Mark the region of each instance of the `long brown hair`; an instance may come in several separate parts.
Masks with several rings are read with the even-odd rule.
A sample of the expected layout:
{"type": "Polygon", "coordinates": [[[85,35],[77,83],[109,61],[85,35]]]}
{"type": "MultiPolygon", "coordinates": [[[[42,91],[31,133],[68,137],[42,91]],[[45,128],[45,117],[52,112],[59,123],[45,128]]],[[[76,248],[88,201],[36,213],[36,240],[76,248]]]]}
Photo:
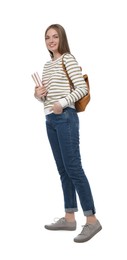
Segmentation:
{"type": "MultiPolygon", "coordinates": [[[[46,35],[49,29],[51,29],[51,28],[57,31],[59,38],[59,44],[58,51],[61,55],[65,53],[70,53],[70,50],[67,37],[65,30],[61,25],[57,24],[53,24],[51,25],[46,29],[45,34],[45,38],[46,36],[46,35]]],[[[53,58],[53,53],[49,50],[48,50],[50,54],[51,58],[53,58]]]]}

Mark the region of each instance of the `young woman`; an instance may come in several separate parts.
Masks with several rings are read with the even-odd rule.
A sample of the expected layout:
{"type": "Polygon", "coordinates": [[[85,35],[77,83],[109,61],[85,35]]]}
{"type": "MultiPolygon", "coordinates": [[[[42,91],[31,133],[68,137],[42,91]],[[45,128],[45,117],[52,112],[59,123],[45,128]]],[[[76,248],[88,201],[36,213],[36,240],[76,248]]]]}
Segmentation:
{"type": "Polygon", "coordinates": [[[80,234],[74,238],[74,242],[84,242],[90,239],[103,228],[95,215],[95,208],[90,186],[88,180],[82,167],[80,154],[79,141],[79,119],[75,107],[75,102],[87,94],[87,86],[84,80],[80,67],[72,54],[71,54],[65,30],[60,24],[53,24],[46,29],[45,38],[46,46],[52,59],[44,65],[42,79],[43,87],[36,86],[34,94],[36,98],[44,103],[44,110],[46,118],[46,128],[48,137],[54,157],[60,177],[63,192],[65,211],[65,216],[61,218],[56,222],[51,224],[45,225],[45,228],[49,230],[75,230],[76,226],[75,213],[77,210],[76,192],[78,195],[86,222],[80,234]],[[67,71],[74,85],[75,90],[71,92],[68,80],[61,63],[64,62],[67,71]]]}

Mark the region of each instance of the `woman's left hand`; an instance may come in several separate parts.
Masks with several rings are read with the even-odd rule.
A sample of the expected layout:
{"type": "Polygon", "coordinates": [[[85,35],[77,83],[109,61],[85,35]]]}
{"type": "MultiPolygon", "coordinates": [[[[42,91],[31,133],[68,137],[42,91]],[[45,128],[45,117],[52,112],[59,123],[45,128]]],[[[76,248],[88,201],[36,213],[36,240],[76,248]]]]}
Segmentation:
{"type": "Polygon", "coordinates": [[[52,108],[53,113],[56,114],[61,114],[63,111],[63,109],[60,103],[58,102],[54,103],[54,104],[52,108]]]}

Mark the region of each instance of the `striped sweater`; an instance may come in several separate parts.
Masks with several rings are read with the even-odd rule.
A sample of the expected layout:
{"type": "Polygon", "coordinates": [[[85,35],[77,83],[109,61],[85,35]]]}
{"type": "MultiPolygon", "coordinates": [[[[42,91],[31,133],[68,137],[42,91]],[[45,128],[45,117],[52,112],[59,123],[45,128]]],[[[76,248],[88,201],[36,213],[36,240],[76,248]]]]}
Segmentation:
{"type": "Polygon", "coordinates": [[[44,100],[43,99],[44,105],[45,114],[47,114],[51,113],[51,107],[53,106],[54,102],[59,102],[63,108],[70,107],[75,107],[74,104],[77,101],[87,94],[88,90],[82,74],[81,69],[76,60],[71,54],[67,53],[68,54],[64,54],[54,61],[50,60],[44,65],[42,77],[42,82],[47,89],[48,91],[46,96],[44,100]],[[71,91],[68,79],[65,72],[64,71],[62,65],[62,58],[69,76],[74,85],[74,89],[75,90],[71,91]]]}

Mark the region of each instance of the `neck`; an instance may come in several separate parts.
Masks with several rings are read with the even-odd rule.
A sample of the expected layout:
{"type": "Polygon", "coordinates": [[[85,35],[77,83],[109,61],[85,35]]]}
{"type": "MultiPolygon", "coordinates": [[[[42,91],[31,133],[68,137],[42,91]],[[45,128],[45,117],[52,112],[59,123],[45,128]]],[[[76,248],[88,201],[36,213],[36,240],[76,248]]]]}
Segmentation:
{"type": "Polygon", "coordinates": [[[58,58],[62,55],[59,53],[55,54],[52,55],[54,55],[53,60],[59,59],[58,58]]]}

